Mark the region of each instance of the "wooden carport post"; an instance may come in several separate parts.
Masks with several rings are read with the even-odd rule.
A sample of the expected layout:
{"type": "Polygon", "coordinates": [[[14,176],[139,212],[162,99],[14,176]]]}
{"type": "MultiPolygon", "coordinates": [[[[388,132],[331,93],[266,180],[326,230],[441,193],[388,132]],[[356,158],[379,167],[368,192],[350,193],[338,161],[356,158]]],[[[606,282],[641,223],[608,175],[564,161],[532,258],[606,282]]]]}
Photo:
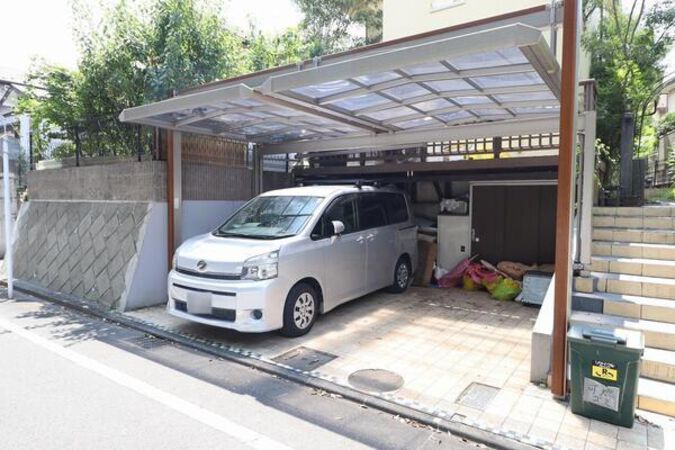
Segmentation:
{"type": "Polygon", "coordinates": [[[167,189],[166,195],[167,199],[167,231],[168,267],[171,269],[173,255],[180,242],[182,213],[181,209],[182,203],[182,159],[181,155],[182,141],[182,137],[181,132],[171,130],[167,130],[167,143],[166,147],[167,161],[166,171],[167,189]]]}
{"type": "Polygon", "coordinates": [[[560,144],[559,148],[556,235],[553,337],[552,335],[551,388],[552,394],[557,397],[565,397],[567,392],[566,359],[566,339],[569,311],[571,286],[572,264],[571,252],[575,157],[576,139],[576,127],[577,79],[576,69],[577,63],[578,27],[578,0],[564,0],[563,39],[561,76],[560,144]]]}

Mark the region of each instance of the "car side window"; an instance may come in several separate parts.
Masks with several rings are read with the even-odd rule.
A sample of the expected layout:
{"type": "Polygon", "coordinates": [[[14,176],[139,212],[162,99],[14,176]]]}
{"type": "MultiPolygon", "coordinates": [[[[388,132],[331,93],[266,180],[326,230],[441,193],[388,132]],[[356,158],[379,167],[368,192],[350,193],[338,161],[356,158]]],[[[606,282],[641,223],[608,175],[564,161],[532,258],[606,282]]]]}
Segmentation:
{"type": "Polygon", "coordinates": [[[385,203],[387,211],[387,215],[390,223],[400,223],[407,222],[409,218],[405,197],[402,194],[389,193],[385,194],[385,203]]]}
{"type": "Polygon", "coordinates": [[[356,214],[353,196],[349,195],[338,198],[329,206],[317,223],[312,233],[312,239],[320,239],[332,236],[333,232],[332,221],[338,220],[342,222],[345,228],[343,234],[347,234],[356,231],[356,214]]]}
{"type": "Polygon", "coordinates": [[[367,193],[358,196],[360,230],[361,228],[363,230],[387,225],[387,218],[386,214],[384,196],[378,193],[367,193]]]}

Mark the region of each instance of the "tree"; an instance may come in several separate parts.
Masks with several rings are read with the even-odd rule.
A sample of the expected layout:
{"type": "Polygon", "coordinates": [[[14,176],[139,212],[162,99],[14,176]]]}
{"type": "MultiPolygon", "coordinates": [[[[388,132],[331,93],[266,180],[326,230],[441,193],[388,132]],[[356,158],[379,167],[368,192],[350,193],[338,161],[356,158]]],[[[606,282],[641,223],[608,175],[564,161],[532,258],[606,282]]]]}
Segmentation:
{"type": "Polygon", "coordinates": [[[294,0],[305,16],[302,26],[312,44],[310,51],[311,56],[332,53],[361,45],[379,42],[382,37],[382,0],[294,0]],[[357,35],[356,31],[359,26],[362,32],[357,35]]]}
{"type": "Polygon", "coordinates": [[[78,91],[78,86],[81,80],[79,73],[62,67],[48,65],[41,61],[34,61],[35,69],[27,78],[29,86],[24,95],[20,96],[16,109],[18,114],[29,113],[32,117],[31,125],[32,125],[34,153],[37,158],[47,157],[48,144],[51,138],[63,138],[71,140],[75,139],[74,131],[75,125],[83,118],[83,110],[78,91]],[[59,131],[54,130],[52,124],[57,124],[61,127],[59,131]]]}
{"type": "Polygon", "coordinates": [[[76,20],[75,34],[80,47],[81,57],[76,71],[42,65],[35,66],[30,77],[33,82],[47,87],[46,96],[30,91],[21,102],[22,110],[34,116],[34,133],[41,133],[44,138],[46,131],[58,126],[72,143],[80,140],[83,154],[128,154],[136,152],[139,138],[146,139],[148,134],[139,135],[139,127],[118,122],[118,115],[123,109],[148,102],[166,98],[173,92],[220,78],[238,74],[247,69],[240,38],[225,28],[215,1],[180,0],[154,0],[150,2],[129,2],[121,0],[113,8],[106,11],[100,24],[89,22],[92,15],[87,9],[87,5],[75,2],[73,7],[76,20]]]}
{"type": "Polygon", "coordinates": [[[663,60],[673,42],[675,27],[675,3],[671,0],[664,0],[647,9],[645,0],[634,0],[627,14],[623,9],[620,0],[586,0],[583,13],[588,29],[581,41],[591,56],[591,77],[596,80],[598,93],[597,100],[598,119],[597,126],[597,136],[607,149],[604,161],[608,169],[601,184],[608,186],[616,175],[615,161],[619,161],[620,145],[620,120],[623,112],[632,112],[636,120],[636,154],[645,154],[653,151],[654,141],[651,137],[653,133],[650,115],[650,108],[657,95],[664,76],[663,60]]]}
{"type": "Polygon", "coordinates": [[[268,37],[255,27],[251,25],[247,36],[244,40],[244,46],[246,53],[247,71],[252,72],[263,70],[272,67],[295,63],[308,59],[310,55],[309,51],[310,47],[301,34],[300,30],[294,28],[290,28],[280,35],[272,37],[268,37]]]}
{"type": "Polygon", "coordinates": [[[226,30],[220,18],[221,13],[215,3],[199,2],[195,0],[160,0],[155,3],[151,15],[152,25],[149,40],[150,49],[148,65],[151,100],[165,98],[171,91],[184,89],[217,79],[241,73],[246,67],[242,62],[240,38],[226,30]]]}

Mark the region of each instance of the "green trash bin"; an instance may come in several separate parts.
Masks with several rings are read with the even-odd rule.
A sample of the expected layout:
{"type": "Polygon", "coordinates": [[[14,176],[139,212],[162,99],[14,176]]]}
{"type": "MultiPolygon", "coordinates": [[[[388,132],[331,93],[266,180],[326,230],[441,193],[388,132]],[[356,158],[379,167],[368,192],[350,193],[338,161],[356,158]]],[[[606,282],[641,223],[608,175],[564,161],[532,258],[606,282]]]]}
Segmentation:
{"type": "Polygon", "coordinates": [[[640,359],[644,350],[644,343],[642,333],[628,330],[611,330],[585,325],[573,325],[568,332],[569,354],[571,369],[571,402],[572,412],[594,419],[631,428],[634,422],[634,415],[637,399],[637,389],[640,367],[640,359]]]}

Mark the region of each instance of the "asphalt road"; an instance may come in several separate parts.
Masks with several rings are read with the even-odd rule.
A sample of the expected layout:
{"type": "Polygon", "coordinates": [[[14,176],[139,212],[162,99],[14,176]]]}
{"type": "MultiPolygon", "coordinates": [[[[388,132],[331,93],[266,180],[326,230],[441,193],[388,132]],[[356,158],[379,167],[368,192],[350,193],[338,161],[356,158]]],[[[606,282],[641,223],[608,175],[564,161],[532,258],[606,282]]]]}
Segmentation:
{"type": "Polygon", "coordinates": [[[161,340],[18,293],[18,300],[8,300],[3,288],[0,293],[0,446],[4,449],[43,449],[174,448],[347,449],[370,448],[395,449],[474,449],[482,446],[320,391],[161,340]]]}

